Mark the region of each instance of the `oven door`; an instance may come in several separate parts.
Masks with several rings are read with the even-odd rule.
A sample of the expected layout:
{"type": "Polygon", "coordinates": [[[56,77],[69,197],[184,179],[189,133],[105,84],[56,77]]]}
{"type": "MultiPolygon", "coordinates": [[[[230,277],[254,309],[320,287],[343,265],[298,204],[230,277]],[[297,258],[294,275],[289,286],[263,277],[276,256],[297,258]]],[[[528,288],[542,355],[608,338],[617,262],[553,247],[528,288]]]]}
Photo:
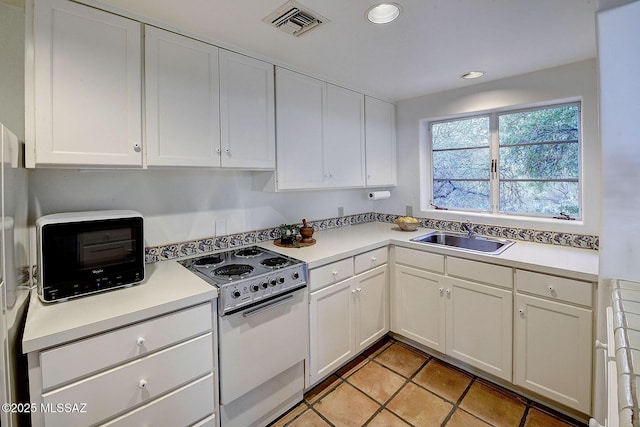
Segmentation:
{"type": "Polygon", "coordinates": [[[308,312],[307,289],[304,288],[233,314],[221,316],[219,324],[220,404],[227,404],[302,361],[306,358],[308,345],[308,312]]]}

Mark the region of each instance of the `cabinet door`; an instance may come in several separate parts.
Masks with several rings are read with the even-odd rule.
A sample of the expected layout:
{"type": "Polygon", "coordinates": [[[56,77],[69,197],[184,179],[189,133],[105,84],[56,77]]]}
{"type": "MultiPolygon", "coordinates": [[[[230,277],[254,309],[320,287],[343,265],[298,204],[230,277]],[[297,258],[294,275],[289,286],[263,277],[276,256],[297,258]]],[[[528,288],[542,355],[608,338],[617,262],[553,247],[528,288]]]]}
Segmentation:
{"type": "Polygon", "coordinates": [[[455,358],[508,381],[512,380],[512,291],[450,278],[447,288],[450,292],[447,297],[447,310],[446,323],[447,327],[446,342],[446,353],[455,358]]]}
{"type": "Polygon", "coordinates": [[[389,330],[389,291],[388,270],[387,265],[383,265],[355,277],[355,282],[354,286],[356,302],[355,303],[355,334],[356,342],[355,346],[356,353],[360,352],[386,334],[389,330]]]}
{"type": "Polygon", "coordinates": [[[220,50],[220,89],[221,161],[223,167],[230,167],[260,169],[275,169],[275,125],[274,76],[273,65],[259,60],[225,50],[220,50]]]}
{"type": "Polygon", "coordinates": [[[218,49],[214,46],[170,32],[147,26],[145,30],[145,77],[147,163],[151,166],[220,166],[219,93],[218,64],[218,49]]]}
{"type": "Polygon", "coordinates": [[[405,266],[397,265],[395,269],[395,279],[393,287],[394,315],[392,330],[397,333],[443,353],[445,352],[445,280],[444,276],[405,266]]]}
{"type": "Polygon", "coordinates": [[[364,143],[364,95],[328,83],[326,97],[326,114],[324,140],[324,166],[325,186],[330,187],[363,187],[365,183],[365,169],[364,162],[365,158],[364,143]]]}
{"type": "Polygon", "coordinates": [[[591,405],[592,345],[592,314],[591,310],[525,295],[517,294],[515,320],[514,383],[519,385],[584,413],[590,413],[591,405]]]}
{"type": "Polygon", "coordinates": [[[34,126],[35,161],[29,160],[29,165],[40,164],[95,166],[111,165],[118,166],[142,166],[141,140],[142,136],[141,105],[141,25],[137,22],[65,0],[35,1],[34,16],[34,95],[35,99],[34,126]]]}
{"type": "Polygon", "coordinates": [[[396,185],[397,181],[396,174],[396,147],[395,124],[395,112],[394,105],[371,97],[365,97],[366,155],[366,186],[383,186],[396,185]]]}
{"type": "Polygon", "coordinates": [[[353,277],[310,294],[310,385],[315,383],[347,361],[354,355],[354,336],[353,313],[354,296],[352,292],[353,277]]]}
{"type": "Polygon", "coordinates": [[[276,118],[277,140],[277,189],[297,189],[320,188],[324,186],[323,146],[324,100],[326,96],[326,84],[316,79],[280,68],[276,68],[276,118]]]}

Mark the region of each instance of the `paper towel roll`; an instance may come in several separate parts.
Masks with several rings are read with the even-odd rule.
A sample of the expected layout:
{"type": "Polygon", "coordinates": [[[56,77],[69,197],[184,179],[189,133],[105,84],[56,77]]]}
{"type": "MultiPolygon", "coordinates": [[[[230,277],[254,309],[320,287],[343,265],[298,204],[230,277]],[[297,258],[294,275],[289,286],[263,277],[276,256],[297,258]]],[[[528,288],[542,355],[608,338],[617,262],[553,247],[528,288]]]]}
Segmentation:
{"type": "Polygon", "coordinates": [[[372,200],[376,200],[387,199],[391,197],[390,191],[374,191],[368,193],[368,199],[372,200]]]}

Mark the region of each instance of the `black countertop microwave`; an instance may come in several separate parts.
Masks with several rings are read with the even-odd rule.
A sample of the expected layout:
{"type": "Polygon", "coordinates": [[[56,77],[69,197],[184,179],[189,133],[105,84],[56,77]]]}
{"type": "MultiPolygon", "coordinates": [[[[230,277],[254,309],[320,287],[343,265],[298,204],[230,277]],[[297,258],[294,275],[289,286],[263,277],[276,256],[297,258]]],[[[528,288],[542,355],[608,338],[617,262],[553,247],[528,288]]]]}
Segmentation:
{"type": "Polygon", "coordinates": [[[124,210],[61,213],[43,216],[36,221],[37,244],[38,294],[43,302],[58,302],[81,296],[132,285],[144,280],[145,264],[143,229],[143,217],[139,212],[124,210]]]}

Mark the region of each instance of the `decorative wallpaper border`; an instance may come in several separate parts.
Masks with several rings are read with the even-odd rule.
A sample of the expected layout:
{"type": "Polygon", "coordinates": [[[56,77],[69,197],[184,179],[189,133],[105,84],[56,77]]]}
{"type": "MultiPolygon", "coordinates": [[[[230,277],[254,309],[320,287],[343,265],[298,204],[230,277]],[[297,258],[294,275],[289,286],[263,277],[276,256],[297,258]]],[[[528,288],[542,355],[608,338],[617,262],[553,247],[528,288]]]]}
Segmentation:
{"type": "MultiPolygon", "coordinates": [[[[201,239],[145,248],[145,261],[149,263],[195,255],[203,253],[226,249],[278,239],[280,237],[278,227],[256,230],[241,233],[205,238],[201,239]]],[[[498,226],[474,223],[474,231],[480,235],[500,238],[597,250],[599,249],[599,237],[594,235],[587,235],[498,226]]],[[[316,231],[320,231],[345,226],[370,222],[378,222],[393,223],[400,215],[369,212],[360,214],[310,221],[316,231]]],[[[457,232],[463,232],[461,227],[465,222],[441,220],[426,218],[418,218],[421,227],[439,230],[457,232]]]]}

